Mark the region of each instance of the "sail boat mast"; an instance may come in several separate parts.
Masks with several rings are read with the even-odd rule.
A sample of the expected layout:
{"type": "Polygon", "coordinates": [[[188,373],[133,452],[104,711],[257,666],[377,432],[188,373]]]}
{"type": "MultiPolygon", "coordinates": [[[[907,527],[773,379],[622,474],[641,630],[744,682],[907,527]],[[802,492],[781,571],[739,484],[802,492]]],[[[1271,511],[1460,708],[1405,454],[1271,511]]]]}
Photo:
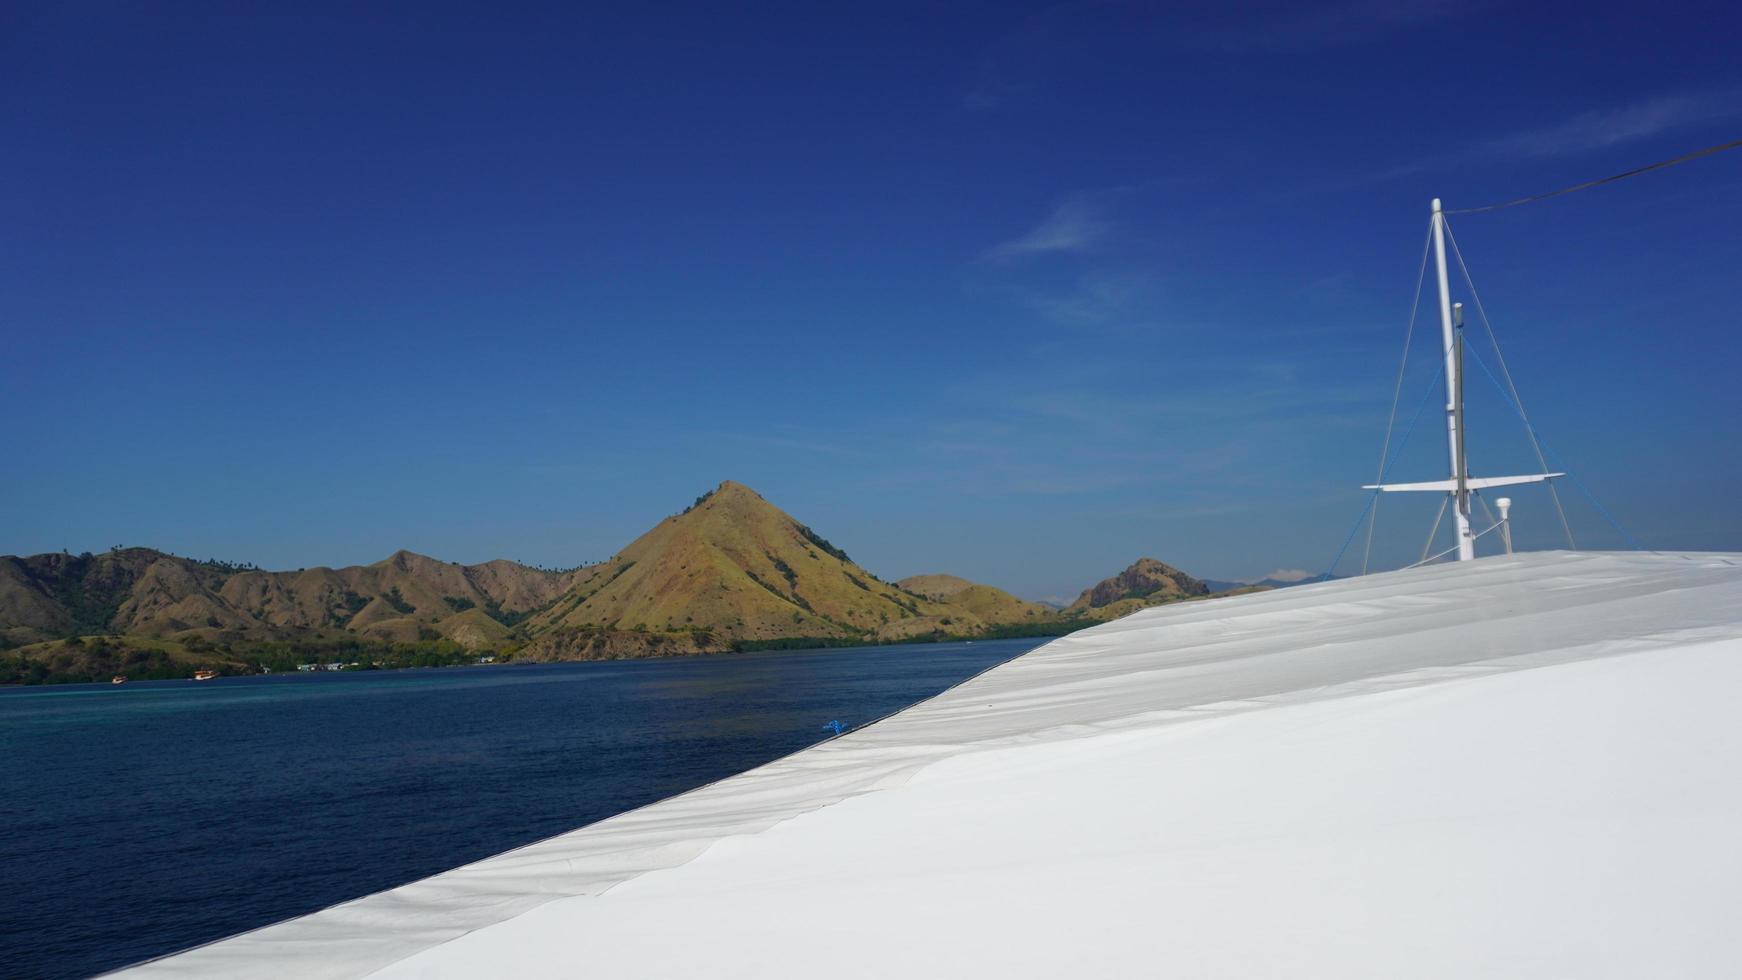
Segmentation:
{"type": "Polygon", "coordinates": [[[1445,221],[1440,198],[1432,200],[1432,225],[1439,304],[1445,362],[1446,400],[1445,410],[1450,462],[1458,560],[1474,559],[1474,542],[1471,535],[1468,472],[1463,450],[1461,352],[1452,313],[1444,236],[1445,221]]]}
{"type": "MultiPolygon", "coordinates": [[[[1465,428],[1462,381],[1463,350],[1461,332],[1461,304],[1451,304],[1445,245],[1445,218],[1440,199],[1432,201],[1432,237],[1434,248],[1444,355],[1444,370],[1446,386],[1446,423],[1451,473],[1449,479],[1423,482],[1367,485],[1363,488],[1380,492],[1435,492],[1448,494],[1453,505],[1458,561],[1475,558],[1475,537],[1471,530],[1471,494],[1476,490],[1543,482],[1566,474],[1555,472],[1497,477],[1470,477],[1465,452],[1465,428]]],[[[1509,522],[1503,530],[1507,543],[1507,553],[1511,553],[1509,518],[1501,518],[1509,522]]]]}

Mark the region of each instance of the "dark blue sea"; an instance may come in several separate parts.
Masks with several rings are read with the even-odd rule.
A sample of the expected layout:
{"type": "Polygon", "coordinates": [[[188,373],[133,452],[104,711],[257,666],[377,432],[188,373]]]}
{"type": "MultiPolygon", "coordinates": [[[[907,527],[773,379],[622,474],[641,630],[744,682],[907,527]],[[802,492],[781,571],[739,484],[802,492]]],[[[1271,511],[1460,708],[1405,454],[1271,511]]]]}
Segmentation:
{"type": "Polygon", "coordinates": [[[918,701],[1045,641],[1027,639],[638,661],[288,675],[0,690],[0,976],[80,978],[358,897],[559,833],[761,764],[826,738],[831,720],[853,727],[918,701]]]}

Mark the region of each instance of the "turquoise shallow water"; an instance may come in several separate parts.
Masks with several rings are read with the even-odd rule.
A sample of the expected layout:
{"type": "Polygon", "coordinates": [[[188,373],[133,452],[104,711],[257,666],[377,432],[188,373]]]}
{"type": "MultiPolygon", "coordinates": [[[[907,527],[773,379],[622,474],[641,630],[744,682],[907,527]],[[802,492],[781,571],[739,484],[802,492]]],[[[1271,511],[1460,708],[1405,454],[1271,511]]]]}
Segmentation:
{"type": "Polygon", "coordinates": [[[762,653],[707,658],[235,678],[0,690],[0,971],[8,977],[82,977],[334,904],[552,835],[761,764],[828,736],[831,720],[853,726],[906,706],[1045,642],[1027,639],[973,643],[762,653]]]}

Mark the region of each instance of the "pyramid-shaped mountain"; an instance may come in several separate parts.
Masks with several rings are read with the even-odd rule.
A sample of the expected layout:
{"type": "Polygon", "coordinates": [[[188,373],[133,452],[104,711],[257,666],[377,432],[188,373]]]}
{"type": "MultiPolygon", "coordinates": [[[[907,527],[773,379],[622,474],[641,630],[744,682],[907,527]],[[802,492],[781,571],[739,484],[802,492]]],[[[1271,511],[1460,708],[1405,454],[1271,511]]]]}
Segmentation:
{"type": "Polygon", "coordinates": [[[884,582],[852,561],[847,554],[742,484],[726,481],[682,513],[663,520],[610,561],[594,567],[563,596],[529,624],[534,636],[570,631],[704,632],[713,641],[764,641],[793,638],[892,640],[935,632],[973,632],[984,625],[974,616],[884,582]]]}

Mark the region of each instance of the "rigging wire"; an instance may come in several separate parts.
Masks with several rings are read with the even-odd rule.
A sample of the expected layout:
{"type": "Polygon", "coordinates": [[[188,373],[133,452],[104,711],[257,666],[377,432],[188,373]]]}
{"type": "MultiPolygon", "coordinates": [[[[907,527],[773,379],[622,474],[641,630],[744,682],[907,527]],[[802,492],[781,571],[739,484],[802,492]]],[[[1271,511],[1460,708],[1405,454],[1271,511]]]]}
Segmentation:
{"type": "MultiPolygon", "coordinates": [[[[1421,551],[1421,559],[1412,566],[1403,566],[1407,569],[1424,566],[1429,562],[1434,562],[1458,550],[1458,545],[1453,545],[1430,559],[1427,555],[1427,550],[1421,551]]],[[[1470,541],[1479,541],[1496,527],[1501,527],[1496,524],[1489,524],[1489,526],[1474,534],[1470,534],[1470,541]]]]}
{"type": "MultiPolygon", "coordinates": [[[[1406,334],[1405,342],[1394,388],[1394,394],[1389,413],[1387,427],[1377,468],[1376,483],[1382,483],[1387,467],[1390,443],[1394,430],[1398,405],[1405,376],[1419,305],[1432,238],[1432,225],[1430,220],[1424,243],[1406,334]]],[[[1367,575],[1378,510],[1376,496],[1371,504],[1371,513],[1364,550],[1361,575],[1367,575]]]]}
{"type": "Polygon", "coordinates": [[[1499,521],[1487,503],[1486,500],[1479,491],[1472,491],[1471,496],[1477,500],[1481,505],[1484,512],[1490,522],[1491,526],[1499,523],[1499,521]]]}
{"type": "Polygon", "coordinates": [[[1442,496],[1441,503],[1422,550],[1421,556],[1416,565],[1424,564],[1428,559],[1428,555],[1452,496],[1450,493],[1442,496]]]}
{"type": "MultiPolygon", "coordinates": [[[[1448,222],[1443,222],[1446,234],[1487,335],[1493,348],[1505,379],[1512,403],[1524,424],[1529,440],[1543,472],[1548,472],[1549,468],[1533,427],[1526,416],[1521,400],[1486,312],[1457,242],[1448,222]]],[[[1549,482],[1549,491],[1570,550],[1578,549],[1565,514],[1564,508],[1553,483],[1549,482]]]]}
{"type": "Polygon", "coordinates": [[[1588,189],[1741,147],[1742,138],[1693,151],[1671,159],[1661,161],[1610,176],[1588,181],[1556,190],[1507,201],[1476,207],[1445,210],[1444,214],[1467,214],[1493,211],[1531,203],[1588,189]]]}
{"type": "MultiPolygon", "coordinates": [[[[1327,570],[1319,576],[1318,581],[1328,581],[1361,527],[1382,491],[1376,487],[1370,493],[1361,511],[1349,529],[1343,542],[1327,570]]],[[[1423,395],[1416,407],[1398,445],[1398,451],[1386,465],[1381,473],[1377,484],[1383,484],[1390,471],[1402,454],[1430,397],[1436,389],[1430,384],[1424,387],[1423,395]]],[[[1441,357],[1441,362],[1449,351],[1443,351],[1441,357]]]]}
{"type": "MultiPolygon", "coordinates": [[[[1502,351],[1461,252],[1447,222],[1444,228],[1505,379],[1504,388],[1474,350],[1469,353],[1521,419],[1543,472],[1549,471],[1547,456],[1556,454],[1547,450],[1525,412],[1502,351]]],[[[1742,138],[1715,145],[1619,173],[1543,193],[1487,205],[1443,210],[1443,215],[1480,213],[1505,209],[1578,192],[1742,147],[1742,138]]],[[[1380,458],[1378,484],[1382,484],[1396,458],[1387,459],[1393,433],[1425,272],[1429,244],[1425,242],[1406,338],[1380,458]]],[[[1361,574],[1368,572],[1372,542],[1377,521],[1377,500],[1382,491],[1375,488],[1321,580],[1328,580],[1364,521],[1369,521],[1361,574]]],[[[1595,509],[1638,550],[1645,549],[1596,499],[1570,467],[1562,467],[1595,509]]],[[[1547,484],[1570,549],[1577,547],[1556,488],[1551,481],[1547,484]]],[[[1424,394],[1399,445],[1399,456],[1415,426],[1427,398],[1424,394]]],[[[1443,501],[1430,532],[1425,555],[1444,516],[1449,497],[1443,501]]],[[[1489,510],[1490,530],[1499,525],[1489,510]]],[[[1428,236],[1431,243],[1431,223],[1428,236]]]]}
{"type": "MultiPolygon", "coordinates": [[[[1575,470],[1570,466],[1544,442],[1543,446],[1549,456],[1555,457],[1559,466],[1602,517],[1625,539],[1634,550],[1650,551],[1600,503],[1579,478],[1575,470]]],[[[1481,358],[1471,349],[1466,351],[1505,400],[1506,392],[1499,380],[1481,358]]],[[[1521,408],[1515,403],[1508,402],[1526,427],[1534,431],[1534,427],[1524,416],[1521,408]]]]}
{"type": "MultiPolygon", "coordinates": [[[[1427,557],[1427,548],[1421,549],[1421,559],[1412,566],[1403,566],[1407,569],[1424,566],[1429,562],[1434,562],[1458,550],[1458,545],[1454,545],[1433,557],[1427,557]]],[[[1470,534],[1470,541],[1479,541],[1496,527],[1500,527],[1500,524],[1489,524],[1489,526],[1474,534],[1470,534]]],[[[1432,543],[1431,539],[1428,543],[1432,543]]]]}

